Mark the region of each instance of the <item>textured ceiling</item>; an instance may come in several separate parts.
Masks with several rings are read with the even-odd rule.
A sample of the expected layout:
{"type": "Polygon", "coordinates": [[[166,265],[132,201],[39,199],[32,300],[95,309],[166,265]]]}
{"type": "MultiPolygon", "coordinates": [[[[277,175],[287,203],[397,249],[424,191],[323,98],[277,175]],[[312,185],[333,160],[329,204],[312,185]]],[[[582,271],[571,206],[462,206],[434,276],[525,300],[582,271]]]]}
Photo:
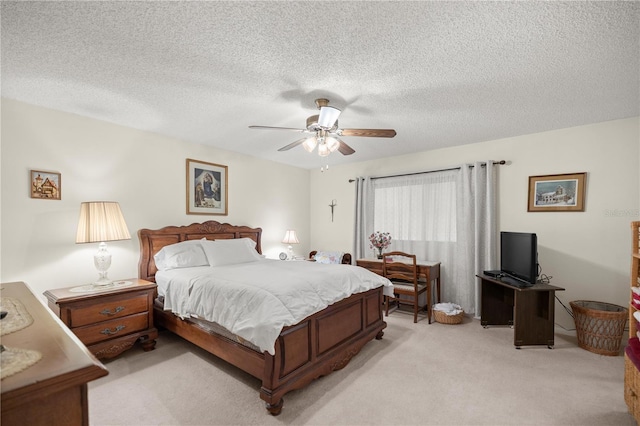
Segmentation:
{"type": "Polygon", "coordinates": [[[16,2],[1,1],[1,96],[306,168],[340,164],[490,140],[640,115],[640,5],[637,1],[577,2],[360,2],[16,2]],[[249,124],[303,128],[307,117],[316,113],[314,98],[325,97],[343,111],[339,121],[343,128],[394,128],[398,135],[394,139],[354,137],[343,138],[357,153],[347,157],[336,152],[323,159],[298,147],[282,153],[276,150],[302,136],[292,132],[248,129],[249,124]]]}

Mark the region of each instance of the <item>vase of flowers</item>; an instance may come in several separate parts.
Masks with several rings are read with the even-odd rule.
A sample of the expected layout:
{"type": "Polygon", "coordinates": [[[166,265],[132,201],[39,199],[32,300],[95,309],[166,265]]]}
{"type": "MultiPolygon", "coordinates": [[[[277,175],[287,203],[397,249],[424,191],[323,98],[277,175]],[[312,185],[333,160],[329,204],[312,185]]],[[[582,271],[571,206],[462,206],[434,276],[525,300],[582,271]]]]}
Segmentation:
{"type": "Polygon", "coordinates": [[[387,232],[382,232],[376,231],[370,235],[369,239],[370,243],[370,248],[377,249],[377,258],[382,260],[382,251],[387,248],[391,243],[391,239],[392,241],[391,235],[387,232]]]}

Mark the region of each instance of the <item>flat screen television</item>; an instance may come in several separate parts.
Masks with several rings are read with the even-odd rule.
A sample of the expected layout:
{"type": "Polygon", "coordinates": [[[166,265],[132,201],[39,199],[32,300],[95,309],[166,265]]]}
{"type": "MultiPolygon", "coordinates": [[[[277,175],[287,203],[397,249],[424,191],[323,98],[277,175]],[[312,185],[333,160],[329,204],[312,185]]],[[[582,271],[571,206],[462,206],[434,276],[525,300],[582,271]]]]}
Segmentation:
{"type": "Polygon", "coordinates": [[[538,276],[537,245],[537,235],[534,233],[510,232],[501,232],[501,247],[500,251],[501,265],[501,271],[517,279],[531,284],[535,284],[538,276]]]}

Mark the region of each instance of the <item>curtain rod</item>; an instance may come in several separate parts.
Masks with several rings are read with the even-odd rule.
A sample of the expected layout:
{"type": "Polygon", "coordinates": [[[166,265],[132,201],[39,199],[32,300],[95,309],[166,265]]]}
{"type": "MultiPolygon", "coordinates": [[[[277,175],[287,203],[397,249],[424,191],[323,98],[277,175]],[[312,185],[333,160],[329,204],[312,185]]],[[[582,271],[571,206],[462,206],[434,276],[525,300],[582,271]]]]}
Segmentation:
{"type": "MultiPolygon", "coordinates": [[[[463,166],[456,166],[458,167],[453,167],[426,171],[409,173],[393,175],[390,175],[371,177],[372,181],[373,180],[381,178],[389,178],[394,177],[407,176],[437,172],[447,171],[454,170],[459,170],[463,166]]],[[[503,160],[498,161],[494,161],[492,165],[505,165],[507,161],[503,160]]],[[[355,182],[355,179],[349,179],[349,183],[355,182]]],[[[482,163],[481,166],[486,166],[486,163],[482,163]]],[[[469,167],[472,168],[475,166],[471,164],[469,167]]]]}

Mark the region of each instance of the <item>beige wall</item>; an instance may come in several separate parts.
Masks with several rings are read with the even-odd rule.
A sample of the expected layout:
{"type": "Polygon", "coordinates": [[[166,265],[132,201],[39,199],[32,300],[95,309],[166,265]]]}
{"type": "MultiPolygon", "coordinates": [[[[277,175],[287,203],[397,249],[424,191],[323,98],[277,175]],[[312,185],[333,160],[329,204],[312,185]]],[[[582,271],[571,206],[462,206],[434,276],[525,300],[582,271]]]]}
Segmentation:
{"type": "Polygon", "coordinates": [[[119,201],[132,236],[132,240],[108,243],[113,257],[109,277],[116,278],[136,277],[139,252],[136,230],[214,220],[263,228],[263,253],[274,258],[286,248],[281,242],[287,227],[298,231],[301,242],[294,250],[301,253],[308,252],[309,230],[309,171],[201,145],[186,142],[14,101],[2,99],[1,160],[1,251],[0,278],[1,282],[24,281],[41,297],[46,289],[89,283],[97,277],[92,257],[97,248],[94,244],[74,244],[80,202],[96,200],[119,201]],[[187,215],[185,198],[186,158],[227,165],[229,173],[229,216],[187,215]],[[61,172],[62,201],[30,199],[29,194],[29,169],[61,172]],[[286,181],[286,189],[276,183],[286,181]]]}
{"type": "MultiPolygon", "coordinates": [[[[539,259],[544,273],[553,277],[551,283],[567,289],[557,295],[568,307],[571,300],[598,300],[626,306],[629,296],[630,244],[630,221],[639,220],[640,198],[638,189],[640,148],[639,122],[637,118],[619,120],[445,149],[426,151],[422,153],[335,167],[323,173],[317,170],[311,171],[311,246],[322,249],[352,251],[355,186],[347,181],[356,176],[373,176],[451,167],[466,162],[493,160],[508,160],[508,165],[498,166],[499,186],[499,230],[538,233],[539,259]],[[528,176],[576,172],[587,172],[586,212],[527,213],[528,176]],[[335,219],[332,223],[328,204],[336,198],[335,219]]],[[[558,305],[556,311],[556,321],[567,328],[573,328],[572,318],[558,305]]]]}
{"type": "MultiPolygon", "coordinates": [[[[46,289],[88,283],[97,276],[91,261],[95,246],[74,244],[80,202],[100,199],[120,202],[133,239],[109,244],[113,257],[110,277],[121,278],[137,276],[138,250],[137,230],[212,220],[263,227],[263,251],[271,258],[286,248],[280,242],[287,227],[297,229],[301,243],[293,248],[300,255],[312,249],[352,251],[354,187],[348,180],[356,176],[379,175],[426,170],[488,159],[509,161],[509,165],[499,166],[499,229],[538,233],[539,253],[544,274],[553,276],[552,283],[567,289],[557,295],[567,305],[570,300],[589,299],[625,305],[628,301],[629,249],[629,221],[639,220],[640,200],[640,142],[638,118],[614,121],[374,161],[331,167],[328,172],[308,171],[238,154],[4,99],[2,100],[0,232],[0,281],[26,281],[40,296],[46,289]],[[229,167],[229,216],[185,215],[185,158],[223,164],[229,167]],[[588,171],[586,211],[577,213],[527,213],[526,205],[528,176],[588,171]],[[40,169],[62,172],[62,201],[31,200],[28,194],[29,169],[40,169]],[[329,205],[334,198],[337,202],[332,223],[329,205]],[[255,176],[269,176],[269,185],[255,176]]],[[[556,311],[559,324],[572,329],[572,319],[558,306],[556,311]]]]}

